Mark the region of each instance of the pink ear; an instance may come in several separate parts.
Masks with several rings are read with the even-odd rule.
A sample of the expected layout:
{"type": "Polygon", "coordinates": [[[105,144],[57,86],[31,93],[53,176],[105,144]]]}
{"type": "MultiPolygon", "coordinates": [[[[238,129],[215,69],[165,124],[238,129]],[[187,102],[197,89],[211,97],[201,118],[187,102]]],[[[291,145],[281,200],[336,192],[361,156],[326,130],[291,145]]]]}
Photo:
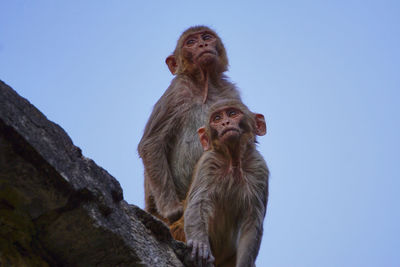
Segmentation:
{"type": "Polygon", "coordinates": [[[178,67],[175,56],[173,55],[171,55],[167,57],[165,61],[170,71],[174,76],[178,67]]]}
{"type": "Polygon", "coordinates": [[[200,127],[202,128],[199,128],[197,132],[198,132],[199,139],[204,150],[205,151],[210,149],[210,145],[209,140],[205,127],[200,127]]]}
{"type": "Polygon", "coordinates": [[[266,128],[266,124],[264,116],[261,114],[256,113],[255,115],[256,123],[256,132],[255,130],[256,135],[262,136],[266,134],[267,130],[266,128]]]}

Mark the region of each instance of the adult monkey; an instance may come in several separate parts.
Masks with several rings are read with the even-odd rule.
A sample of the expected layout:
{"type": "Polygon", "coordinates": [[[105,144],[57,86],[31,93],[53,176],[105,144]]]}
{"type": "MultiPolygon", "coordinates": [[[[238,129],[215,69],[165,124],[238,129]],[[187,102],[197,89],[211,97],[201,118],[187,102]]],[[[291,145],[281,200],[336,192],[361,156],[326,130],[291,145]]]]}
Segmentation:
{"type": "Polygon", "coordinates": [[[166,62],[172,74],[176,75],[168,88],[155,105],[145,128],[143,136],[138,146],[138,152],[143,161],[145,172],[145,210],[171,224],[182,216],[183,209],[182,202],[186,195],[191,179],[194,167],[202,152],[202,148],[197,136],[197,129],[204,124],[207,111],[212,103],[222,99],[236,99],[240,101],[240,96],[235,86],[229,82],[224,74],[228,67],[228,61],[225,48],[219,36],[210,28],[203,26],[196,26],[188,29],[180,36],[173,54],[167,57],[166,62]]]}
{"type": "Polygon", "coordinates": [[[198,266],[213,266],[215,261],[216,267],[229,266],[253,266],[259,249],[263,230],[263,220],[265,215],[268,195],[268,183],[269,171],[263,158],[256,149],[255,145],[256,141],[255,135],[264,135],[266,131],[266,125],[263,115],[250,112],[240,101],[223,101],[211,106],[209,119],[205,127],[201,127],[198,131],[200,140],[205,151],[199,160],[194,171],[193,180],[189,190],[185,205],[184,217],[170,226],[172,234],[176,239],[187,242],[188,246],[192,247],[192,257],[198,266]]]}

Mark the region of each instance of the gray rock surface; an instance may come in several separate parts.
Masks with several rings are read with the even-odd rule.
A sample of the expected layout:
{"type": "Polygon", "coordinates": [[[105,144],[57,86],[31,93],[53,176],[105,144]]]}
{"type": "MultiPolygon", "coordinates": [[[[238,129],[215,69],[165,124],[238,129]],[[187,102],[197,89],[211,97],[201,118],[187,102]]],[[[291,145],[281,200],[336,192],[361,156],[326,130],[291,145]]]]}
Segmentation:
{"type": "Polygon", "coordinates": [[[61,127],[50,121],[37,109],[0,80],[0,266],[184,266],[183,261],[188,265],[186,248],[183,243],[173,240],[166,225],[139,208],[123,200],[123,192],[117,180],[91,160],[83,156],[80,149],[74,145],[69,137],[61,127]]]}

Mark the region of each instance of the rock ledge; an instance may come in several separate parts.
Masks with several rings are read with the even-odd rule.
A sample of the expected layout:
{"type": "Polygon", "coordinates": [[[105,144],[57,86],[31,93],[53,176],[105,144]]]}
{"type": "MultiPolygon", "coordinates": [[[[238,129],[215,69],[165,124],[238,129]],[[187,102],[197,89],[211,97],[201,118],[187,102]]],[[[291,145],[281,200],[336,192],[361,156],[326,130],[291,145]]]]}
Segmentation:
{"type": "Polygon", "coordinates": [[[0,80],[0,266],[175,266],[184,266],[186,251],[185,245],[172,239],[167,227],[160,221],[139,208],[123,200],[123,193],[118,181],[91,160],[83,156],[80,149],[74,145],[69,137],[61,127],[50,121],[37,109],[0,80]]]}

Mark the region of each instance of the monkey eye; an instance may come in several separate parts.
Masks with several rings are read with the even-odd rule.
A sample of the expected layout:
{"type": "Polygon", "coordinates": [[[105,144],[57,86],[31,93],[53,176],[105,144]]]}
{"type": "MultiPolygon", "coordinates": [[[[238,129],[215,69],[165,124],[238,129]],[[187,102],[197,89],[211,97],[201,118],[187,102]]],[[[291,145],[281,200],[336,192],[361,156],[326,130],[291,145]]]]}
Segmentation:
{"type": "Polygon", "coordinates": [[[202,36],[203,40],[208,40],[213,38],[214,37],[210,34],[206,34],[202,36]]]}
{"type": "Polygon", "coordinates": [[[238,111],[234,109],[232,109],[228,111],[227,114],[230,118],[231,117],[234,116],[238,114],[238,111]]]}
{"type": "Polygon", "coordinates": [[[191,45],[195,43],[197,41],[194,39],[190,39],[186,41],[186,43],[187,45],[191,45]]]}
{"type": "Polygon", "coordinates": [[[213,118],[213,122],[216,122],[222,119],[222,118],[221,114],[216,114],[213,118]]]}

